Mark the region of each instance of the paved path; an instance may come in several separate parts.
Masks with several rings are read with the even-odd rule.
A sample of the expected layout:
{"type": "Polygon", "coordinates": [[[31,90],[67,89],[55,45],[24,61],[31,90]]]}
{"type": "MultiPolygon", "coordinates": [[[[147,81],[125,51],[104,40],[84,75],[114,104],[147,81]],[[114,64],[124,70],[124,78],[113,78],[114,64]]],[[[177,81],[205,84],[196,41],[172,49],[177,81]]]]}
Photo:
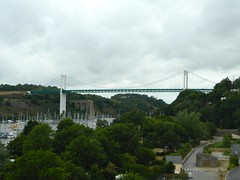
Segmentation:
{"type": "MultiPolygon", "coordinates": [[[[196,167],[196,157],[197,153],[202,152],[205,145],[202,145],[195,148],[195,149],[186,161],[184,162],[183,167],[187,172],[191,172],[194,180],[218,180],[219,177],[218,172],[218,168],[204,168],[196,167]]],[[[222,139],[216,138],[218,139],[214,139],[214,141],[218,141],[222,139]]]]}

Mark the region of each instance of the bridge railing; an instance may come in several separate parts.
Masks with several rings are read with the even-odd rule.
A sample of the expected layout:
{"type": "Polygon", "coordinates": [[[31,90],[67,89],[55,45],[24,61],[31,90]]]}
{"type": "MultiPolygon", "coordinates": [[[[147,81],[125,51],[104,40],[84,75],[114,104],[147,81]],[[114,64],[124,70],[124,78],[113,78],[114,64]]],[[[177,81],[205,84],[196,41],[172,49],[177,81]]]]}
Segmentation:
{"type": "MultiPolygon", "coordinates": [[[[71,93],[87,94],[86,93],[90,94],[99,93],[144,93],[161,92],[170,92],[168,93],[175,92],[180,92],[184,90],[185,89],[161,89],[157,88],[149,89],[138,89],[134,88],[136,89],[89,89],[71,90],[64,90],[63,88],[62,93],[68,94],[71,93]]],[[[37,94],[60,94],[60,89],[51,89],[47,90],[36,90],[30,91],[30,94],[36,95],[37,94]]],[[[213,90],[211,89],[189,89],[187,90],[191,90],[203,92],[205,93],[210,92],[213,90]]]]}

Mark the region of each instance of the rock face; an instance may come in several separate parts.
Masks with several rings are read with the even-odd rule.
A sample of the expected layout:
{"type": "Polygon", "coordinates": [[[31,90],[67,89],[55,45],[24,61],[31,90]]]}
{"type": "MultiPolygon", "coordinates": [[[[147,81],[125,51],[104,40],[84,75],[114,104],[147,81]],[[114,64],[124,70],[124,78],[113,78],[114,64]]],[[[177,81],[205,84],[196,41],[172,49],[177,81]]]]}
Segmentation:
{"type": "Polygon", "coordinates": [[[94,119],[95,115],[94,106],[93,100],[75,100],[77,101],[72,101],[72,103],[74,103],[76,109],[80,110],[81,112],[85,114],[86,117],[87,115],[87,119],[94,119]]]}
{"type": "Polygon", "coordinates": [[[28,109],[29,107],[29,106],[26,102],[19,100],[12,100],[9,102],[11,106],[20,108],[21,109],[28,109]]]}
{"type": "Polygon", "coordinates": [[[196,156],[196,166],[199,167],[217,167],[217,157],[207,154],[203,153],[198,153],[196,156]]]}

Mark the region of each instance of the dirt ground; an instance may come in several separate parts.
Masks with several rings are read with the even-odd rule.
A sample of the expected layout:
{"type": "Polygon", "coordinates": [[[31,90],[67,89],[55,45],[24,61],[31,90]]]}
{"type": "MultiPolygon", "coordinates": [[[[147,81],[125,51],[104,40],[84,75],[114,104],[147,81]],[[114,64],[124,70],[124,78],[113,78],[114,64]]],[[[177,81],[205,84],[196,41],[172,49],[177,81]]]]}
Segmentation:
{"type": "Polygon", "coordinates": [[[26,94],[26,92],[22,91],[0,91],[0,95],[6,95],[19,94],[26,94]]]}
{"type": "Polygon", "coordinates": [[[228,163],[229,165],[229,160],[221,160],[217,161],[219,162],[219,168],[220,172],[219,170],[219,176],[220,178],[218,179],[223,180],[224,180],[227,173],[228,163]]]}
{"type": "Polygon", "coordinates": [[[227,160],[220,160],[218,161],[219,163],[219,168],[222,169],[227,169],[228,167],[228,165],[229,161],[227,160]]]}
{"type": "Polygon", "coordinates": [[[227,148],[213,148],[211,149],[215,152],[224,152],[231,149],[227,148]]]}

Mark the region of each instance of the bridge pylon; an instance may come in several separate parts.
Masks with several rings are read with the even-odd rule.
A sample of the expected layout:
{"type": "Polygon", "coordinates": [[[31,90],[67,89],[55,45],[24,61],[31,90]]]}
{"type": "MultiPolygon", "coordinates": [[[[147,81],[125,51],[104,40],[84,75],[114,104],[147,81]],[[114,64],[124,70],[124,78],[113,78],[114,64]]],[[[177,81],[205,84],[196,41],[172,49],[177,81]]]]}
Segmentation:
{"type": "Polygon", "coordinates": [[[188,89],[188,71],[186,70],[184,70],[183,83],[183,90],[188,89]]]}
{"type": "Polygon", "coordinates": [[[65,93],[62,91],[66,89],[66,75],[61,75],[61,82],[60,97],[60,112],[59,110],[60,115],[61,115],[65,116],[64,115],[66,112],[66,93],[65,93]]]}

